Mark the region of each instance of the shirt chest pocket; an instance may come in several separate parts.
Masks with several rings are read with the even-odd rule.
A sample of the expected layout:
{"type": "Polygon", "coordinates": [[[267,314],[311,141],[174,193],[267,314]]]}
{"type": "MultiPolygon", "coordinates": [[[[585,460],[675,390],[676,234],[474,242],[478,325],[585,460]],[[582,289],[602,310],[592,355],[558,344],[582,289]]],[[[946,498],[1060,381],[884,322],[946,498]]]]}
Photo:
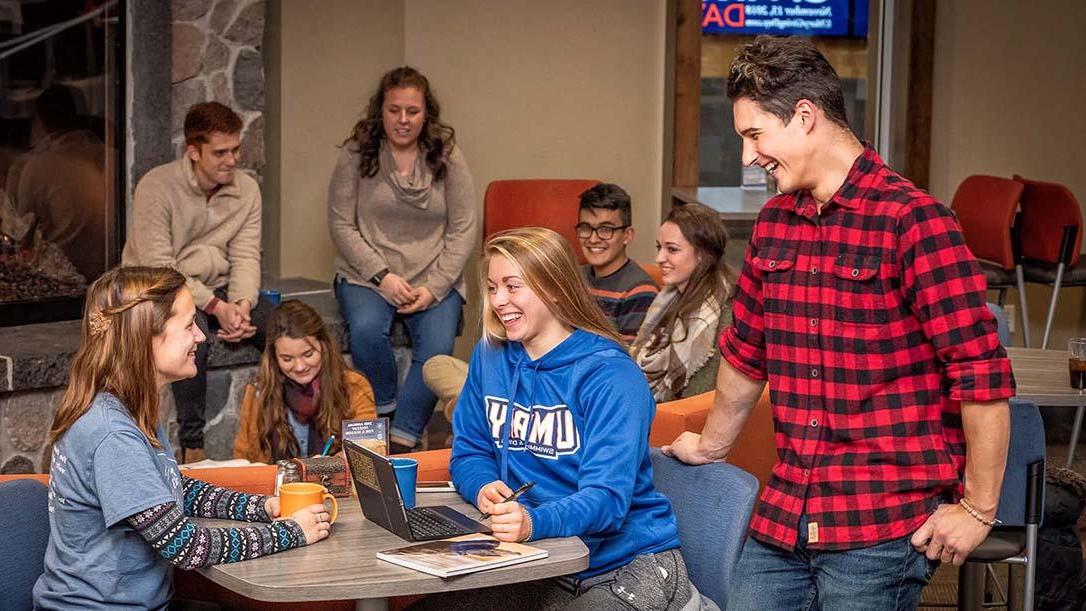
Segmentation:
{"type": "Polygon", "coordinates": [[[784,315],[794,310],[794,300],[797,294],[795,289],[794,270],[797,254],[795,249],[780,247],[769,247],[759,250],[759,254],[752,259],[752,266],[761,273],[763,310],[767,316],[784,315]]]}
{"type": "Polygon", "coordinates": [[[888,321],[884,285],[879,275],[882,260],[880,256],[849,253],[843,253],[836,258],[833,266],[835,297],[835,317],[838,322],[856,324],[885,325],[888,321]]]}

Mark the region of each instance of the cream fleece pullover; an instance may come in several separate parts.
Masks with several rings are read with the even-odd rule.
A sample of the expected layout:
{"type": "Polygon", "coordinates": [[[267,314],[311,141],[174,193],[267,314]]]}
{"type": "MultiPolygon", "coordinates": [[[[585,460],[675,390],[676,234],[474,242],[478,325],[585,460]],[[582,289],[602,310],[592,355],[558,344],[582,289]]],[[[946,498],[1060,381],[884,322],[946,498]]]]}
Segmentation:
{"type": "Polygon", "coordinates": [[[190,159],[183,157],[179,160],[151,169],[137,184],[128,236],[122,255],[123,265],[165,266],[173,267],[186,276],[196,305],[202,309],[213,299],[213,289],[227,287],[228,300],[233,303],[245,298],[256,305],[261,277],[261,197],[258,185],[254,179],[240,170],[235,171],[233,182],[223,186],[208,200],[198,185],[190,159]]]}

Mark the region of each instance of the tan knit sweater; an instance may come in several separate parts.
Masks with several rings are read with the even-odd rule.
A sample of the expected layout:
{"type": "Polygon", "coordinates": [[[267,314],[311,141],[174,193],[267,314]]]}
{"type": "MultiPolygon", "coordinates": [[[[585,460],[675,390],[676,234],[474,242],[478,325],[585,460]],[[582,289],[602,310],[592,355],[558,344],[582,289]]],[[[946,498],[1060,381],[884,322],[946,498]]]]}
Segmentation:
{"type": "Polygon", "coordinates": [[[184,158],[152,169],[137,184],[128,236],[122,255],[123,265],[170,266],[185,275],[197,306],[203,308],[212,300],[214,290],[228,285],[228,299],[231,303],[246,298],[255,306],[260,286],[261,197],[258,185],[253,178],[238,170],[232,183],[225,185],[208,200],[197,183],[190,159],[184,158]]]}
{"type": "Polygon", "coordinates": [[[467,300],[462,273],[478,239],[478,229],[474,186],[465,160],[458,147],[453,148],[448,159],[446,177],[433,183],[428,205],[423,209],[398,201],[384,176],[384,168],[371,178],[361,178],[359,170],[360,158],[355,143],[343,147],[329,185],[328,216],[330,232],[337,249],[335,272],[351,283],[373,289],[369,279],[384,268],[403,277],[414,287],[427,287],[438,302],[455,289],[467,300]]]}

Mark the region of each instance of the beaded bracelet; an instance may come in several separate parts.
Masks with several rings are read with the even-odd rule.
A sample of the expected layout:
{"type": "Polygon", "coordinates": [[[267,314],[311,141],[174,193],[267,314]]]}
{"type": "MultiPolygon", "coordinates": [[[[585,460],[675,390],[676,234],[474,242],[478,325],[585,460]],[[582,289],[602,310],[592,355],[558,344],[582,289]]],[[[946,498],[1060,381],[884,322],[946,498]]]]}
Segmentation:
{"type": "Polygon", "coordinates": [[[963,497],[959,502],[959,505],[969,514],[975,519],[984,525],[990,527],[1001,525],[1003,522],[997,518],[993,518],[990,520],[986,518],[981,514],[963,497]]]}

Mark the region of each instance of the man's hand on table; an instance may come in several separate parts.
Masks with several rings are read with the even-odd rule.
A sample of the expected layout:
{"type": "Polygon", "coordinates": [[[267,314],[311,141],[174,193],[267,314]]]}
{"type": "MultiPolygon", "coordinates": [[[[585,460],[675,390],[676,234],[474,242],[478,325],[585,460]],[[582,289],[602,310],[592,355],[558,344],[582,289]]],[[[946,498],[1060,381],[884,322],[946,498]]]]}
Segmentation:
{"type": "Polygon", "coordinates": [[[957,566],[963,564],[969,555],[989,534],[991,527],[983,524],[971,515],[960,504],[942,504],[938,508],[912,536],[911,542],[918,552],[924,553],[929,560],[939,560],[944,563],[951,563],[957,566]]]}

